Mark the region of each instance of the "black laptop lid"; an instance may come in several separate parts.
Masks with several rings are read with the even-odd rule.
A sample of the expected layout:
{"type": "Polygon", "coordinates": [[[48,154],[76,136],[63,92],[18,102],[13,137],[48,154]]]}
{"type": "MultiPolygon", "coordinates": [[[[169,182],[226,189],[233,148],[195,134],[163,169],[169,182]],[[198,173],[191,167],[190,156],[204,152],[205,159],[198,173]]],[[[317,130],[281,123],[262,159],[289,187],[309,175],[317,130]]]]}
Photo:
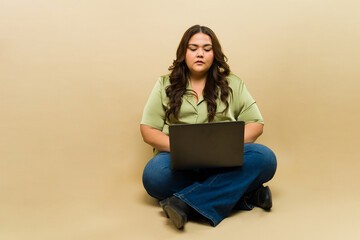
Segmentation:
{"type": "Polygon", "coordinates": [[[232,122],[204,123],[200,124],[182,124],[170,125],[169,129],[170,143],[170,148],[171,168],[177,170],[183,169],[202,168],[227,167],[241,166],[243,162],[244,138],[244,127],[245,125],[243,121],[234,121],[232,122]]]}

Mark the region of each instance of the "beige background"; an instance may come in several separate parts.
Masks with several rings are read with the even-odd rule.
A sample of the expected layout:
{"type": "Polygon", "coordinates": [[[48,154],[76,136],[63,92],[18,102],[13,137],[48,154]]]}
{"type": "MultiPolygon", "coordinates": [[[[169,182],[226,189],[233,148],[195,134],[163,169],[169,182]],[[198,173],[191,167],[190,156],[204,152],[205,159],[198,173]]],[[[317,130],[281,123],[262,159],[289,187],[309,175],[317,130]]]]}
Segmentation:
{"type": "Polygon", "coordinates": [[[90,1],[58,0],[7,1],[0,0],[0,239],[184,239],[217,239],[226,237],[232,239],[359,239],[360,196],[359,183],[359,126],[360,32],[359,1],[320,0],[188,1],[150,1],[94,0],[90,1]],[[195,23],[211,27],[218,35],[233,72],[242,78],[258,103],[266,123],[265,131],[259,142],[268,145],[277,153],[279,165],[277,175],[270,183],[273,192],[274,208],[269,214],[256,208],[252,211],[235,213],[215,228],[196,222],[188,223],[184,232],[178,232],[163,215],[156,202],[146,195],[141,184],[142,169],[151,155],[151,148],[143,143],[138,129],[143,107],[158,76],[166,73],[175,56],[176,48],[184,31],[195,23]]]}

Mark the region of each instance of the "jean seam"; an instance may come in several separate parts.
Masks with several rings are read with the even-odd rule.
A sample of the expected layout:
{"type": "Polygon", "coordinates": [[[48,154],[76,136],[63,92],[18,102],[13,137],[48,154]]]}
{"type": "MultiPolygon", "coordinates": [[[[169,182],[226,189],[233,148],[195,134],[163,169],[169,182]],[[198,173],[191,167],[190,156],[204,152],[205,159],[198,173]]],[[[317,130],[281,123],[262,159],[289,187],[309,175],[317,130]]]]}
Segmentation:
{"type": "Polygon", "coordinates": [[[178,194],[180,195],[187,194],[191,192],[200,187],[200,185],[198,185],[194,187],[190,189],[188,189],[190,190],[182,194],[178,194]]]}
{"type": "Polygon", "coordinates": [[[218,173],[211,181],[208,185],[210,186],[217,178],[219,175],[218,173]]]}

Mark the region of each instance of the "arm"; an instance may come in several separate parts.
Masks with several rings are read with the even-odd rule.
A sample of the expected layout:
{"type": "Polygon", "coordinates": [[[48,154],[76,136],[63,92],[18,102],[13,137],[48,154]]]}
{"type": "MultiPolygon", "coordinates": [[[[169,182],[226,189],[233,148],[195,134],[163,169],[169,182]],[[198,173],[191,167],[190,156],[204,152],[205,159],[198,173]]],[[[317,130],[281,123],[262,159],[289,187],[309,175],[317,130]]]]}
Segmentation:
{"type": "Polygon", "coordinates": [[[236,110],[235,116],[237,121],[242,121],[246,122],[245,126],[244,143],[251,143],[255,142],[258,137],[262,134],[263,130],[263,121],[262,116],[256,102],[251,95],[247,89],[243,81],[235,76],[239,81],[232,81],[234,84],[239,82],[239,86],[234,85],[234,106],[236,110]]]}
{"type": "Polygon", "coordinates": [[[249,123],[245,125],[244,142],[245,143],[251,143],[255,142],[258,137],[263,133],[263,124],[259,123],[249,123]]]}
{"type": "Polygon", "coordinates": [[[145,142],[150,145],[156,149],[160,151],[170,152],[170,149],[169,136],[168,136],[159,130],[143,124],[140,125],[140,129],[144,142],[145,142]]]}

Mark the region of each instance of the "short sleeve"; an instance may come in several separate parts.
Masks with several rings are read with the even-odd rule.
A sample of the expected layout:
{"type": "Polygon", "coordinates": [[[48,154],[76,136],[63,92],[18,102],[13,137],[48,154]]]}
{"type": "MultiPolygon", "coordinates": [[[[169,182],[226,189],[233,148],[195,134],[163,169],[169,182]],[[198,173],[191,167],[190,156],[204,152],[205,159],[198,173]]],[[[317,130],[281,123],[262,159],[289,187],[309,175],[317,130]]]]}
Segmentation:
{"type": "Polygon", "coordinates": [[[165,122],[165,110],[162,99],[164,98],[162,97],[163,91],[163,84],[161,76],[156,83],[148,99],[143,112],[141,123],[157,129],[162,130],[165,122]]]}
{"type": "Polygon", "coordinates": [[[238,94],[240,110],[239,113],[235,118],[239,121],[243,121],[246,123],[245,124],[253,122],[264,124],[264,122],[262,116],[258,107],[255,100],[253,98],[247,89],[243,81],[241,81],[239,88],[239,96],[238,94]]]}

